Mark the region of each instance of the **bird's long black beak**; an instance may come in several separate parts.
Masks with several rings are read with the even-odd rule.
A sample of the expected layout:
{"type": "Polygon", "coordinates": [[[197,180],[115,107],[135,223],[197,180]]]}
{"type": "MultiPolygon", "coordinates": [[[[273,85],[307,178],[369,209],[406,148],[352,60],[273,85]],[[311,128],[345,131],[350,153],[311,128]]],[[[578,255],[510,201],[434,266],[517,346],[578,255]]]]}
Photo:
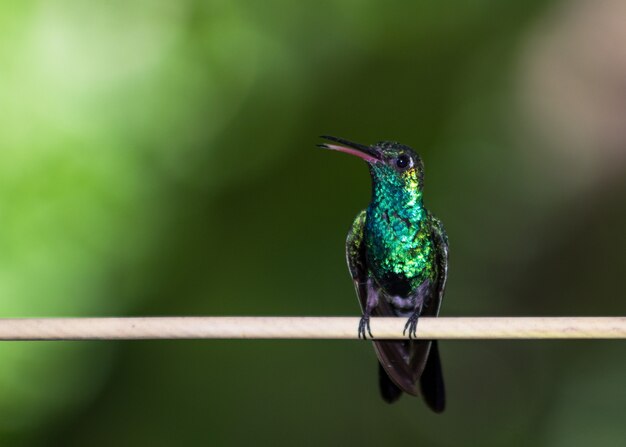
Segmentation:
{"type": "Polygon", "coordinates": [[[341,138],[329,136],[321,136],[321,138],[341,144],[342,145],[328,144],[319,144],[316,146],[323,148],[342,152],[354,155],[365,160],[367,163],[373,163],[381,161],[380,153],[373,147],[351,142],[341,138]]]}

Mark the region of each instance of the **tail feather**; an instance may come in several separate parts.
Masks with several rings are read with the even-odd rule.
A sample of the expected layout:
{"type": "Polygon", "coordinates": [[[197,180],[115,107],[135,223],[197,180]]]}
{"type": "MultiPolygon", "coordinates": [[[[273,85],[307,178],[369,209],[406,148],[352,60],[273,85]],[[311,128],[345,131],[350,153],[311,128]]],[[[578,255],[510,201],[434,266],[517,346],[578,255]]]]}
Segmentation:
{"type": "Polygon", "coordinates": [[[430,350],[429,356],[420,380],[421,393],[426,403],[434,412],[439,413],[443,412],[445,408],[445,389],[437,341],[433,341],[430,350]]]}
{"type": "Polygon", "coordinates": [[[403,393],[401,389],[391,380],[380,362],[379,363],[379,386],[382,397],[387,403],[393,403],[399,399],[403,393]]]}

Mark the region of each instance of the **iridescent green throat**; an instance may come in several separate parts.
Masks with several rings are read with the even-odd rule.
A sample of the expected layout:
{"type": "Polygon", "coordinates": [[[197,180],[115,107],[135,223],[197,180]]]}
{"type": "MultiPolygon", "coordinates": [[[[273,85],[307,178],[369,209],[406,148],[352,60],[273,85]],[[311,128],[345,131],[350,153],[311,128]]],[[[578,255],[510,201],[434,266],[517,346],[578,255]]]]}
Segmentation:
{"type": "Polygon", "coordinates": [[[384,287],[385,283],[405,280],[407,286],[411,288],[419,286],[425,279],[434,279],[435,269],[434,252],[430,235],[430,215],[423,205],[421,180],[416,169],[410,169],[401,173],[382,163],[370,165],[373,184],[372,200],[367,210],[365,238],[371,272],[380,285],[384,287]]]}

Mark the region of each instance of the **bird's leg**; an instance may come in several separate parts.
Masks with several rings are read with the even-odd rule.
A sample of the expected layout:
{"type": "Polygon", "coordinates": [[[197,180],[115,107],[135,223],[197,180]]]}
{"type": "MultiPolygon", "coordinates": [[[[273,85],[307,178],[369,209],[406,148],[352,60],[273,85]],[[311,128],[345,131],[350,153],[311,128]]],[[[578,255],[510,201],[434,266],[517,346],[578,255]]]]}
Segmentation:
{"type": "Polygon", "coordinates": [[[358,330],[358,335],[359,339],[367,339],[367,334],[369,334],[370,338],[373,338],[370,327],[370,314],[366,313],[364,313],[360,320],[358,330]]]}
{"type": "Polygon", "coordinates": [[[420,314],[421,314],[425,301],[425,299],[430,287],[430,280],[425,280],[417,289],[414,295],[414,303],[413,312],[409,318],[406,323],[403,332],[404,336],[408,330],[409,339],[416,338],[416,330],[420,314]]]}
{"type": "Polygon", "coordinates": [[[379,292],[374,288],[373,283],[371,278],[368,278],[366,286],[367,296],[366,305],[363,314],[359,323],[358,334],[359,338],[366,339],[368,333],[371,339],[373,336],[370,327],[370,318],[372,310],[378,305],[378,296],[379,292]]]}

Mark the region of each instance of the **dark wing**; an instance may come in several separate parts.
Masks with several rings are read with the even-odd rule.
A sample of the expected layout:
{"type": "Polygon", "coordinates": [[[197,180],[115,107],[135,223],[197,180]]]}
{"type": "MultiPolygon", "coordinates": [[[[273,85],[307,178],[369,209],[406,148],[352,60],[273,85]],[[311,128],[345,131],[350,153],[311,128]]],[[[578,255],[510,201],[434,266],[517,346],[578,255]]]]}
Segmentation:
{"type": "MultiPolygon", "coordinates": [[[[423,368],[430,342],[400,341],[373,342],[380,363],[392,384],[383,377],[379,380],[382,397],[390,403],[400,397],[391,385],[395,384],[401,390],[412,395],[418,395],[418,390],[416,384],[417,379],[423,368]],[[416,357],[422,357],[422,366],[418,368],[414,365],[416,357]],[[414,355],[416,343],[421,347],[418,351],[427,350],[420,355],[414,355]]],[[[355,287],[362,311],[365,310],[368,297],[368,285],[369,277],[365,252],[364,237],[364,232],[366,216],[366,212],[364,209],[355,219],[347,238],[346,245],[346,256],[348,265],[355,287]]],[[[397,316],[385,298],[379,297],[378,304],[372,311],[372,316],[397,316]]],[[[372,288],[372,293],[381,293],[376,289],[372,288]]]]}
{"type": "Polygon", "coordinates": [[[435,247],[437,270],[437,279],[431,300],[424,310],[424,315],[437,316],[439,312],[443,298],[448,274],[448,239],[442,224],[438,219],[431,215],[430,217],[431,223],[431,233],[435,247]]]}
{"type": "MultiPolygon", "coordinates": [[[[434,411],[438,413],[442,412],[445,407],[445,389],[437,342],[435,339],[432,343],[425,368],[420,378],[420,386],[423,397],[428,406],[434,411]]],[[[429,304],[424,313],[426,315],[437,316],[441,305],[445,289],[447,279],[448,261],[448,243],[447,236],[440,221],[434,217],[431,216],[433,240],[435,244],[438,275],[435,288],[433,292],[432,300],[429,304]]]]}
{"type": "Polygon", "coordinates": [[[362,210],[356,217],[348,234],[346,242],[346,258],[349,270],[354,283],[358,298],[362,308],[364,310],[367,299],[367,285],[368,275],[365,256],[364,231],[366,216],[366,211],[362,210]]]}

